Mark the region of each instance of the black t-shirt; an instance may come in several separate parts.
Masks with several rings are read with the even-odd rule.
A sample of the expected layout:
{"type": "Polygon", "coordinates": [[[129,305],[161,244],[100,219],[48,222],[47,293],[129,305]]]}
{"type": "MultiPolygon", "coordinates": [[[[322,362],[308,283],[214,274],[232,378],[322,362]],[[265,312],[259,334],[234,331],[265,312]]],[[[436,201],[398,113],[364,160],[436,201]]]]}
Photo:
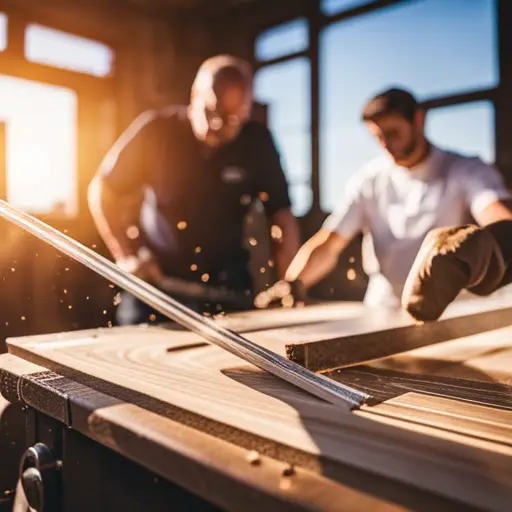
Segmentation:
{"type": "Polygon", "coordinates": [[[281,209],[290,207],[288,188],[278,153],[269,130],[258,122],[250,121],[244,126],[236,139],[213,151],[195,137],[184,108],[168,107],[161,110],[148,111],[137,118],[116,143],[102,165],[102,175],[112,190],[122,194],[144,189],[145,197],[141,212],[140,230],[145,243],[157,254],[167,274],[191,279],[202,272],[213,272],[247,263],[248,257],[243,242],[243,228],[244,218],[252,201],[260,198],[269,217],[281,209]]]}

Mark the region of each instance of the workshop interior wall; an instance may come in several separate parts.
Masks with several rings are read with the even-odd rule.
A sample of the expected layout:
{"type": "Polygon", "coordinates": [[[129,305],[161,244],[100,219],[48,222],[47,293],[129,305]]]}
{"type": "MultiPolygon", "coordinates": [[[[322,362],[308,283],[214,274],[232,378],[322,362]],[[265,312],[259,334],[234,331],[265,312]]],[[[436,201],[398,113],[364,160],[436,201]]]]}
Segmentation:
{"type": "MultiPolygon", "coordinates": [[[[187,101],[190,84],[200,62],[213,53],[207,31],[191,18],[172,19],[125,4],[100,0],[60,1],[17,0],[2,2],[0,9],[9,16],[9,38],[22,46],[24,24],[36,23],[106,43],[115,50],[115,72],[107,94],[88,93],[86,86],[78,101],[78,161],[80,212],[75,219],[49,220],[53,225],[103,254],[108,255],[98,236],[87,208],[87,186],[103,156],[115,139],[137,115],[146,109],[187,101]]],[[[36,333],[63,331],[86,327],[111,325],[114,319],[113,299],[118,292],[104,280],[88,270],[64,257],[38,240],[3,221],[3,240],[0,249],[0,276],[3,288],[0,298],[0,352],[5,350],[3,343],[7,337],[36,333]]],[[[22,67],[24,63],[23,48],[15,57],[22,67]]],[[[5,177],[5,151],[3,165],[5,177]]]]}

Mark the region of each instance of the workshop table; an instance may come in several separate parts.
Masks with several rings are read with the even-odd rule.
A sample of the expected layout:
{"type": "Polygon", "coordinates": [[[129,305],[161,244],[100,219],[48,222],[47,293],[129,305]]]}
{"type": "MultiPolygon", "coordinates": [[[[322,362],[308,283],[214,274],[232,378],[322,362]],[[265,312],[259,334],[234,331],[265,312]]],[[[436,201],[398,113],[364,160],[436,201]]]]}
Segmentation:
{"type": "MultiPolygon", "coordinates": [[[[357,410],[341,409],[306,393],[208,343],[176,325],[120,327],[8,339],[9,354],[0,356],[0,391],[9,402],[23,405],[26,422],[26,452],[20,469],[31,505],[53,511],[106,511],[223,510],[227,511],[346,510],[509,510],[512,499],[512,332],[512,310],[487,303],[483,317],[474,301],[462,322],[458,313],[431,325],[417,326],[401,315],[346,302],[291,310],[259,311],[218,318],[219,323],[283,355],[301,354],[300,350],[290,351],[290,345],[305,347],[313,356],[318,347],[334,348],[359,341],[361,363],[353,353],[349,367],[314,368],[335,379],[369,393],[373,398],[357,410]],[[411,351],[365,362],[365,346],[372,347],[376,340],[411,343],[411,351]],[[438,343],[423,347],[419,339],[434,335],[438,343]],[[44,496],[38,494],[38,478],[43,482],[44,496]]],[[[310,357],[318,365],[322,358],[310,357]]]]}

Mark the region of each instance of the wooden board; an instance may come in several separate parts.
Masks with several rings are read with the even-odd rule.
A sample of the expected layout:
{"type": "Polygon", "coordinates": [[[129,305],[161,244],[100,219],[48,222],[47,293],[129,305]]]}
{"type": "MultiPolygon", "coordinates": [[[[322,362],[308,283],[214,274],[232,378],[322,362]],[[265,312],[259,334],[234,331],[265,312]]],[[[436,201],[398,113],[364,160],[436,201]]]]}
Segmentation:
{"type": "MultiPolygon", "coordinates": [[[[0,390],[7,394],[12,402],[26,405],[55,419],[166,479],[181,486],[228,511],[309,511],[327,512],[339,510],[339,504],[343,502],[343,509],[349,511],[377,509],[381,512],[400,512],[413,509],[428,512],[434,507],[438,511],[454,512],[466,509],[450,500],[345,466],[337,474],[338,482],[314,472],[295,467],[293,473],[284,475],[289,468],[288,464],[260,455],[259,464],[251,464],[251,452],[136,406],[98,392],[10,354],[0,355],[0,390]]],[[[64,466],[75,462],[65,458],[64,466]]],[[[123,479],[123,465],[117,478],[123,479]]],[[[103,479],[102,486],[109,486],[108,479],[103,479]]],[[[146,488],[142,492],[154,492],[146,488]]]]}
{"type": "Polygon", "coordinates": [[[288,358],[313,371],[324,371],[337,368],[352,366],[430,345],[481,333],[495,329],[512,325],[512,307],[496,307],[501,305],[493,302],[475,301],[448,309],[439,321],[423,324],[414,323],[405,312],[391,312],[387,310],[376,309],[368,320],[368,315],[348,319],[335,324],[325,323],[312,331],[323,334],[312,337],[311,329],[306,326],[294,328],[297,337],[293,342],[286,345],[285,351],[288,358]],[[301,331],[307,333],[306,337],[300,336],[301,331]]]}
{"type": "MultiPolygon", "coordinates": [[[[255,449],[268,456],[326,475],[336,474],[337,467],[347,464],[489,510],[508,511],[512,493],[512,412],[506,408],[499,410],[474,400],[466,409],[467,401],[453,396],[440,398],[421,389],[409,390],[353,413],[344,412],[290,386],[213,346],[201,346],[201,338],[183,331],[136,327],[8,340],[10,352],[62,374],[92,388],[247,449],[255,449]],[[457,427],[454,419],[465,424],[464,428],[457,427]]],[[[505,329],[482,335],[473,348],[473,354],[487,350],[489,338],[504,351],[512,346],[512,330],[505,329]]],[[[262,339],[267,346],[272,346],[272,339],[267,335],[276,331],[250,333],[251,339],[262,339]]],[[[273,343],[276,351],[282,351],[290,337],[283,336],[273,343]]],[[[445,343],[430,348],[442,362],[445,343]]],[[[468,345],[467,338],[448,342],[453,348],[453,344],[468,345]]],[[[310,327],[323,330],[326,323],[310,327]]]]}

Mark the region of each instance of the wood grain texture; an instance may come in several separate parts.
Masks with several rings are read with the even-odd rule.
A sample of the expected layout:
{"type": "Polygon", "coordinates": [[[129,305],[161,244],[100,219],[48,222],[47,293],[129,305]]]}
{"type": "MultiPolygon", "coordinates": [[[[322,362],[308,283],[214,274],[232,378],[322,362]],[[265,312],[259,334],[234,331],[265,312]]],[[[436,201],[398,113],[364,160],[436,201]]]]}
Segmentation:
{"type": "MultiPolygon", "coordinates": [[[[317,329],[312,329],[308,326],[295,328],[296,338],[292,343],[285,344],[285,352],[289,358],[313,371],[326,371],[332,369],[357,365],[415,349],[512,325],[512,304],[504,306],[503,301],[475,300],[453,304],[439,321],[423,324],[416,323],[405,312],[378,308],[370,309],[367,314],[346,319],[337,323],[325,323],[317,329]],[[308,335],[301,336],[301,331],[308,335]]],[[[281,330],[281,335],[290,333],[281,330]]]]}
{"type": "MultiPolygon", "coordinates": [[[[283,472],[289,465],[261,455],[259,465],[249,464],[249,450],[235,446],[133,405],[96,391],[14,356],[8,354],[0,356],[0,392],[6,384],[8,394],[17,405],[27,405],[50,416],[162,477],[222,506],[224,510],[270,510],[312,510],[326,512],[339,509],[339,503],[348,511],[368,510],[375,508],[384,512],[397,512],[411,509],[429,511],[433,505],[436,510],[450,512],[468,509],[449,500],[411,488],[399,483],[347,467],[338,471],[336,480],[299,468],[289,477],[283,477],[283,472]],[[9,382],[18,390],[13,394],[9,382]],[[53,392],[50,398],[43,390],[53,392]]],[[[108,475],[104,475],[103,484],[109,486],[108,475]]],[[[84,502],[96,499],[87,493],[84,502]]],[[[119,478],[123,478],[123,466],[119,466],[119,478]]],[[[154,492],[146,487],[145,492],[154,492]]]]}
{"type": "MultiPolygon", "coordinates": [[[[12,353],[60,373],[92,388],[247,449],[255,449],[268,456],[326,475],[347,464],[489,510],[508,510],[511,497],[512,449],[507,428],[512,422],[509,411],[503,408],[497,417],[495,408],[477,402],[471,403],[471,411],[461,415],[465,402],[456,396],[439,398],[421,389],[399,393],[395,397],[353,413],[340,410],[297,389],[213,346],[199,346],[188,350],[168,351],[171,347],[197,345],[201,338],[186,332],[136,327],[9,340],[9,349],[12,353]],[[429,403],[417,404],[418,397],[430,399],[429,403]],[[451,423],[455,417],[464,428],[451,423]]],[[[296,330],[279,335],[279,330],[249,333],[252,340],[260,339],[269,347],[282,351],[296,330]]],[[[312,338],[332,328],[335,323],[311,325],[312,338]]],[[[428,348],[431,359],[438,350],[438,360],[443,361],[442,344],[428,348]]],[[[512,336],[502,336],[500,349],[509,349],[512,336]]],[[[486,350],[486,333],[478,342],[480,353],[486,350]]],[[[448,342],[454,352],[453,344],[468,344],[464,338],[448,342]]]]}

